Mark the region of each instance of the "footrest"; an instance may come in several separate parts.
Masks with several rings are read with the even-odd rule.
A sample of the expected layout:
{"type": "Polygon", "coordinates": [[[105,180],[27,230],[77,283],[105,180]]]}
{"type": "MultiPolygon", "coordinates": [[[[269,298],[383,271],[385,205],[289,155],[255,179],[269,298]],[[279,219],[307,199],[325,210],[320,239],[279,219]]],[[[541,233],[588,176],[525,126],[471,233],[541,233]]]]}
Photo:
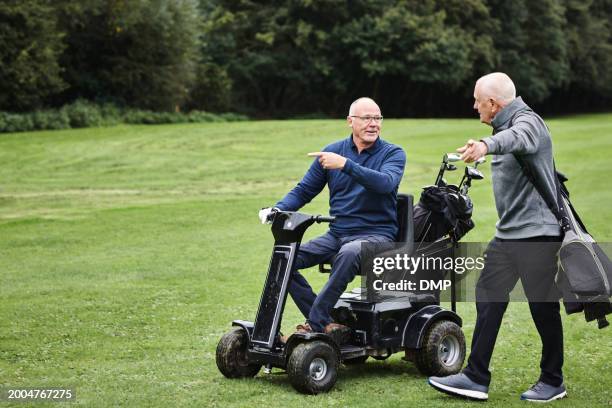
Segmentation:
{"type": "Polygon", "coordinates": [[[343,360],[346,359],[354,358],[364,356],[366,355],[366,349],[363,347],[356,346],[352,345],[344,345],[340,347],[341,354],[343,360]]]}

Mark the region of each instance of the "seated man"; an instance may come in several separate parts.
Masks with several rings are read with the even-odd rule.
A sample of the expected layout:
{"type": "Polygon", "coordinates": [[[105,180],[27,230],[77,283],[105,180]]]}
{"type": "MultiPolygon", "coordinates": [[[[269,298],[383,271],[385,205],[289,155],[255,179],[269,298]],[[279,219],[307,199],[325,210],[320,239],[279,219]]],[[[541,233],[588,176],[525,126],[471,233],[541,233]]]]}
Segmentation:
{"type": "MultiPolygon", "coordinates": [[[[337,217],[327,233],[300,246],[290,284],[289,293],[306,319],[306,323],[297,327],[298,331],[307,332],[313,331],[330,333],[339,329],[343,332],[344,326],[333,323],[330,313],[340,296],[359,271],[361,242],[372,242],[376,243],[394,241],[398,228],[396,212],[397,191],[404,170],[406,158],[404,151],[399,147],[382,140],[379,136],[383,118],[377,104],[371,98],[360,98],[351,104],[347,121],[353,133],[347,138],[328,145],[322,152],[308,153],[316,158],[299,184],[276,204],[275,208],[286,211],[295,211],[311,201],[328,183],[330,194],[330,215],[337,217]],[[333,264],[329,280],[317,296],[311,287],[298,270],[333,260],[333,264]]],[[[272,209],[267,208],[260,211],[260,217],[264,223],[272,209]]]]}

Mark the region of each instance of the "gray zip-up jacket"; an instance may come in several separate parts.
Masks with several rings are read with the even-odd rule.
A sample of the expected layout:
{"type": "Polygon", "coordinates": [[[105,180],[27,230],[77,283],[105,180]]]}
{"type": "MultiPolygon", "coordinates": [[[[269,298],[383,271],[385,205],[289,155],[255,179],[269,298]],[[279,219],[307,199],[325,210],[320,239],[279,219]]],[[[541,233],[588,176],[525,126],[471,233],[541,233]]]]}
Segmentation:
{"type": "Polygon", "coordinates": [[[488,153],[493,155],[491,167],[494,196],[499,219],[496,225],[496,237],[504,239],[520,239],[538,236],[560,236],[561,230],[558,221],[536,189],[526,176],[514,155],[520,156],[540,183],[545,183],[544,190],[551,193],[555,191],[553,153],[551,136],[542,118],[523,102],[522,97],[518,97],[496,114],[492,122],[493,136],[482,139],[488,148],[488,153]]]}

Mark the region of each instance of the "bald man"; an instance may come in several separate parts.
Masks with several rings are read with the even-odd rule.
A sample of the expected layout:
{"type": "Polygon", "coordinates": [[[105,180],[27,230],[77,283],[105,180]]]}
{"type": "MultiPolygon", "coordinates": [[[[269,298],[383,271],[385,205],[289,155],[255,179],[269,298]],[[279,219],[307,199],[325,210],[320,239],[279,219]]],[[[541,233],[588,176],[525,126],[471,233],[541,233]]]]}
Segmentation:
{"type": "MultiPolygon", "coordinates": [[[[274,207],[286,211],[296,211],[309,202],[322,191],[326,184],[329,189],[330,215],[337,217],[327,233],[300,246],[289,288],[289,293],[306,319],[306,323],[296,326],[299,332],[324,332],[335,335],[340,339],[346,337],[348,329],[333,322],[330,313],[335,304],[348,285],[359,272],[361,242],[381,243],[395,240],[398,230],[396,210],[397,190],[404,171],[406,157],[402,148],[380,139],[383,117],[377,104],[371,98],[359,98],[351,104],[346,122],[352,131],[349,137],[326,146],[321,152],[308,153],[315,158],[303,179],[281,200],[274,207]],[[333,260],[333,265],[328,282],[317,296],[299,270],[333,260]]],[[[272,209],[264,209],[259,213],[263,223],[272,209]]]]}
{"type": "Polygon", "coordinates": [[[476,286],[477,318],[467,367],[459,374],[446,377],[431,377],[428,383],[438,390],[453,395],[486,401],[491,377],[489,366],[497,336],[510,295],[519,278],[529,302],[530,311],[542,342],[542,352],[539,378],[533,386],[521,395],[522,400],[546,402],[561,398],[566,395],[562,372],[563,358],[563,333],[560,315],[559,298],[554,282],[557,269],[556,254],[560,246],[561,230],[557,219],[521,167],[525,165],[555,203],[556,197],[555,175],[551,137],[543,120],[515,94],[515,85],[505,73],[493,73],[478,79],[474,91],[474,107],[479,113],[481,122],[493,127],[493,136],[469,141],[457,150],[465,162],[472,162],[487,154],[493,155],[491,166],[494,195],[499,218],[495,236],[487,248],[485,265],[476,286]]]}

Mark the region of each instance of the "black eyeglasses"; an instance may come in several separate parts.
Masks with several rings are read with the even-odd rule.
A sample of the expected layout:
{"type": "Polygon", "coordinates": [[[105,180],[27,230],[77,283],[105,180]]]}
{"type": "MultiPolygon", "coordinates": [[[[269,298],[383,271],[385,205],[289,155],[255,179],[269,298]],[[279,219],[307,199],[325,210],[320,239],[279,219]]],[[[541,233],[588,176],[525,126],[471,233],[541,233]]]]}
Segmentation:
{"type": "Polygon", "coordinates": [[[383,116],[362,116],[350,115],[350,117],[357,118],[367,123],[369,123],[372,121],[374,121],[376,123],[381,123],[383,120],[383,116]]]}

